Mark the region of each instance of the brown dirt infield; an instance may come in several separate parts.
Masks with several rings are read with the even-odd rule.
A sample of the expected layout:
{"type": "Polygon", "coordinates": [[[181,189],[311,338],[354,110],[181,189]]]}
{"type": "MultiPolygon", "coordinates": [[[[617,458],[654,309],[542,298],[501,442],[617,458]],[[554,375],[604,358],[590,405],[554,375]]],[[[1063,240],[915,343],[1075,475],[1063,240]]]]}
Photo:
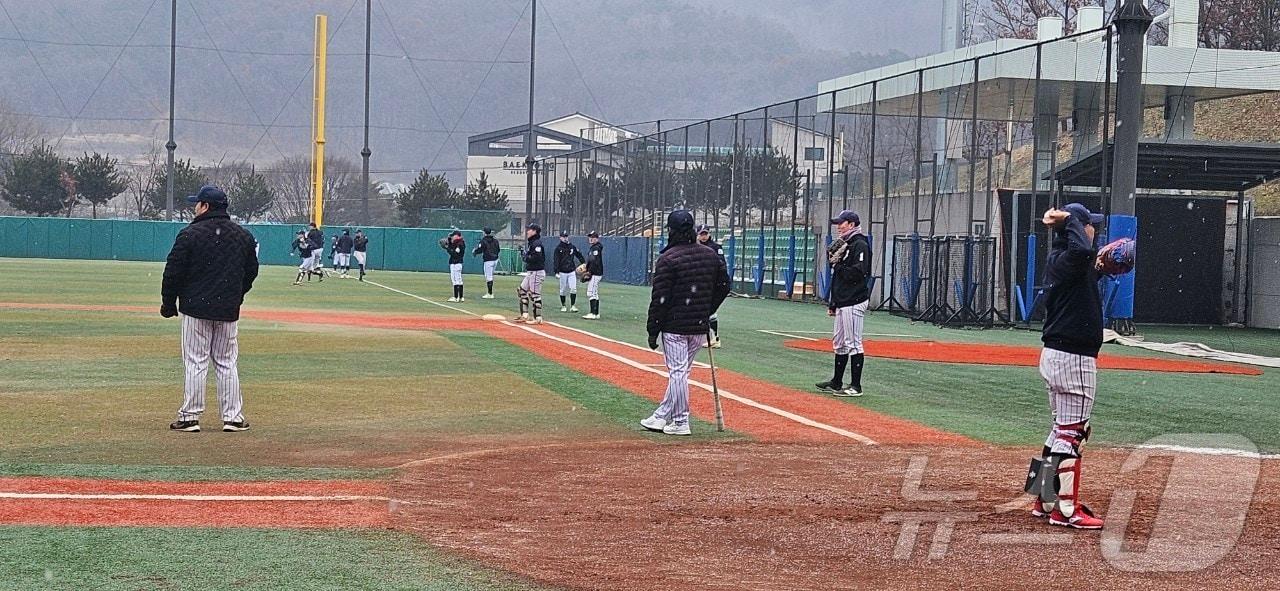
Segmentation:
{"type": "Polygon", "coordinates": [[[281,482],[177,482],[105,480],[70,478],[0,478],[0,493],[69,495],[73,498],[0,498],[0,524],[11,525],[198,527],[341,528],[386,527],[388,523],[387,483],[380,481],[303,481],[281,482]],[[93,498],[92,495],[139,495],[189,498],[93,498]],[[270,497],[316,497],[304,500],[271,499],[270,497]],[[263,497],[267,498],[234,500],[225,497],[263,497]],[[374,498],[338,499],[334,497],[370,497],[374,498]]]}
{"type": "Polygon", "coordinates": [[[1031,519],[1019,495],[1029,452],[1015,449],[725,443],[683,447],[634,443],[481,456],[450,464],[406,471],[392,487],[392,496],[432,500],[428,503],[401,506],[394,523],[444,548],[551,585],[572,589],[909,589],[956,586],[961,588],[1200,589],[1272,589],[1280,584],[1280,490],[1280,461],[1265,461],[1253,499],[1233,506],[1211,482],[1241,469],[1245,458],[1200,458],[1191,469],[1204,478],[1207,487],[1163,491],[1173,462],[1157,457],[1137,472],[1119,473],[1127,450],[1093,450],[1087,455],[1083,497],[1109,521],[1108,532],[1076,532],[1031,519]],[[1226,540],[1226,558],[1188,573],[1126,571],[1136,563],[1103,547],[1104,535],[1124,542],[1119,548],[1132,554],[1152,550],[1157,568],[1184,568],[1210,551],[1214,540],[1226,540]],[[1244,531],[1238,540],[1212,518],[1248,508],[1244,531]],[[1136,491],[1131,520],[1111,503],[1119,489],[1136,491]],[[903,518],[927,516],[916,536],[904,536],[903,518]],[[905,483],[911,462],[926,462],[918,487],[905,483]],[[937,527],[939,517],[955,519],[949,533],[937,527]],[[1158,547],[1156,539],[1177,540],[1170,548],[1158,547]],[[949,492],[969,497],[946,501],[949,492]]]}
{"type": "MultiPolygon", "coordinates": [[[[1041,348],[1007,345],[919,341],[871,340],[864,342],[866,355],[874,357],[931,362],[1037,367],[1039,363],[1041,348]]],[[[1215,373],[1256,376],[1264,373],[1257,368],[1220,362],[1195,361],[1159,358],[1102,354],[1098,359],[1098,368],[1105,369],[1189,373],[1215,373]]],[[[831,353],[831,344],[825,341],[796,340],[787,340],[784,345],[790,348],[831,353]]]]}

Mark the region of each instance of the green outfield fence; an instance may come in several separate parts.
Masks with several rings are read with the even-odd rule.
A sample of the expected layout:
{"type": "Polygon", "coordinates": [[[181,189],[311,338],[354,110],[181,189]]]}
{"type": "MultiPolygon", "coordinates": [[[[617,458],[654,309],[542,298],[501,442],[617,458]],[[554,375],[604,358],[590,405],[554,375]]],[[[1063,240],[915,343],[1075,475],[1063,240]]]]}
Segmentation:
{"type": "MultiPolygon", "coordinates": [[[[186,224],[181,222],[121,220],[96,220],[73,218],[0,217],[0,257],[144,261],[164,261],[177,234],[186,224]]],[[[438,240],[450,233],[450,229],[365,227],[361,228],[369,238],[368,263],[370,269],[447,272],[447,253],[439,247],[438,240]]],[[[290,250],[295,233],[303,226],[279,224],[244,224],[260,243],[259,260],[266,265],[296,265],[299,257],[290,250]]],[[[482,273],[481,257],[467,255],[464,264],[464,273],[482,273]]],[[[326,238],[326,258],[329,253],[329,242],[345,228],[334,226],[323,228],[326,238]]],[[[461,230],[470,251],[479,240],[482,232],[461,230]]]]}

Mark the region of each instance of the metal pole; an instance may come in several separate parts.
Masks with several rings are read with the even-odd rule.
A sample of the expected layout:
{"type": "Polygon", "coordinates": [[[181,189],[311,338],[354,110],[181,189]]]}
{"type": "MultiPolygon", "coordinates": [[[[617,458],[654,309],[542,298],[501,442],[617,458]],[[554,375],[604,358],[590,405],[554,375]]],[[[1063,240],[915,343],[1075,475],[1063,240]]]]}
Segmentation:
{"type": "Polygon", "coordinates": [[[915,150],[913,154],[914,160],[914,171],[915,179],[913,197],[913,234],[919,234],[919,205],[922,177],[922,130],[923,108],[923,68],[917,72],[917,88],[916,99],[917,103],[916,134],[915,150]]]}
{"type": "Polygon", "coordinates": [[[970,122],[971,128],[970,147],[968,160],[969,164],[968,227],[965,234],[973,235],[976,183],[976,167],[978,160],[978,103],[980,78],[979,73],[980,58],[974,60],[974,69],[973,84],[971,96],[972,105],[970,122]]]}
{"type": "Polygon", "coordinates": [[[1243,288],[1244,269],[1242,269],[1246,230],[1245,225],[1245,193],[1241,190],[1237,195],[1236,230],[1233,269],[1233,287],[1234,293],[1232,311],[1232,321],[1242,324],[1246,319],[1242,316],[1243,304],[1246,298],[1243,288]]]}
{"type": "Polygon", "coordinates": [[[1153,20],[1151,15],[1140,0],[1126,0],[1118,10],[1112,22],[1119,34],[1119,55],[1117,73],[1117,98],[1115,144],[1113,151],[1113,172],[1111,186],[1111,215],[1135,216],[1136,184],[1138,147],[1143,119],[1143,97],[1142,74],[1145,46],[1145,35],[1153,20]]]}
{"type": "Polygon", "coordinates": [[[177,0],[171,0],[171,38],[170,51],[171,55],[170,68],[169,103],[168,140],[166,144],[167,154],[166,195],[166,220],[172,221],[174,213],[175,167],[175,151],[177,146],[174,137],[175,89],[176,61],[176,20],[177,0]]]}
{"type": "Polygon", "coordinates": [[[1105,35],[1106,45],[1106,60],[1103,90],[1104,90],[1104,105],[1102,117],[1102,138],[1100,152],[1100,163],[1101,177],[1099,181],[1102,193],[1102,206],[1104,215],[1109,216],[1111,212],[1110,196],[1109,161],[1107,157],[1110,141],[1111,96],[1113,49],[1114,36],[1112,30],[1108,30],[1105,35]]]}
{"type": "Polygon", "coordinates": [[[365,225],[370,224],[369,199],[370,184],[369,177],[369,161],[371,154],[369,143],[370,95],[371,16],[371,0],[366,0],[365,68],[364,85],[364,115],[362,161],[362,219],[365,225]]]}
{"type": "Polygon", "coordinates": [[[533,212],[534,184],[534,158],[536,151],[536,140],[534,130],[534,98],[535,82],[536,28],[537,0],[531,0],[532,6],[530,36],[529,83],[528,116],[528,126],[525,143],[526,153],[525,167],[526,171],[526,200],[525,225],[531,223],[533,212]]]}
{"type": "Polygon", "coordinates": [[[313,167],[313,221],[317,227],[323,227],[324,203],[324,188],[325,124],[327,76],[327,16],[319,13],[315,18],[315,59],[314,82],[314,139],[315,147],[313,167]]]}

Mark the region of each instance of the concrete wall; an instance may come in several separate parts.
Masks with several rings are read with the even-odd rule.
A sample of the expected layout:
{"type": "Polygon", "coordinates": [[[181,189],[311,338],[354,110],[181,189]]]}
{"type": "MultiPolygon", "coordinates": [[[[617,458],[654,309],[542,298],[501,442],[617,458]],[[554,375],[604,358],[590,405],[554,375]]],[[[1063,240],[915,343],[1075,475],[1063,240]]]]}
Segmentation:
{"type": "Polygon", "coordinates": [[[1249,280],[1248,325],[1252,327],[1280,329],[1280,217],[1258,217],[1251,221],[1249,280]]]}

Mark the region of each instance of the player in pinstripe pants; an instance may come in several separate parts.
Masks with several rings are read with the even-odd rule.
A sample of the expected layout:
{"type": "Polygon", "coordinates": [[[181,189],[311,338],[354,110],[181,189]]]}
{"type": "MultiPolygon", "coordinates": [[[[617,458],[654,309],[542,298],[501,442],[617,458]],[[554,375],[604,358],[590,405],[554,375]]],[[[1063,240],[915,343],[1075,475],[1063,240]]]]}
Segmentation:
{"type": "Polygon", "coordinates": [[[1034,517],[1047,518],[1051,524],[1081,529],[1101,529],[1105,523],[1079,500],[1082,469],[1082,452],[1091,432],[1090,420],[1096,392],[1097,356],[1102,344],[1102,308],[1098,289],[1097,256],[1094,248],[1095,228],[1105,218],[1074,202],[1060,210],[1050,209],[1042,220],[1054,233],[1045,279],[1047,284],[1045,321],[1042,338],[1044,344],[1039,369],[1048,391],[1052,425],[1040,458],[1033,460],[1026,490],[1040,496],[1031,509],[1034,517]]]}
{"type": "Polygon", "coordinates": [[[221,189],[209,184],[187,200],[195,204],[195,219],[179,233],[168,256],[163,276],[161,315],[167,319],[182,314],[182,347],[185,370],[184,399],[170,430],[186,432],[200,432],[199,418],[203,412],[208,369],[211,360],[215,368],[218,397],[224,432],[246,431],[250,426],[243,415],[238,369],[238,318],[244,295],[250,290],[259,270],[253,236],[230,219],[227,212],[228,198],[221,189]]]}
{"type": "Polygon", "coordinates": [[[652,292],[647,321],[648,343],[651,349],[657,349],[661,341],[669,378],[665,396],[656,410],[640,424],[646,429],[672,435],[690,435],[689,416],[689,376],[697,351],[708,343],[709,319],[729,294],[729,280],[725,261],[709,248],[696,244],[693,215],[681,209],[671,213],[668,219],[669,241],[656,262],[652,283],[652,292]]]}

